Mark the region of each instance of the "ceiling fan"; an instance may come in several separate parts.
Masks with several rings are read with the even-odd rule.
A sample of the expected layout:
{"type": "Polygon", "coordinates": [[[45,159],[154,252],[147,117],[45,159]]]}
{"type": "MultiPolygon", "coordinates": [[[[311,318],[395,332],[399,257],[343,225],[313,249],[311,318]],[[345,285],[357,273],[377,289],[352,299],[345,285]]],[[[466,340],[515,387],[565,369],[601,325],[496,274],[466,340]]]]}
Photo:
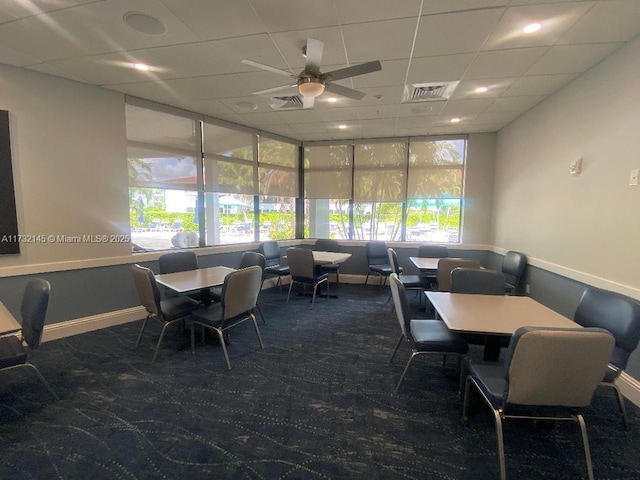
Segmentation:
{"type": "Polygon", "coordinates": [[[332,83],[335,81],[381,70],[381,65],[379,61],[373,61],[324,73],[320,73],[320,66],[323,53],[324,43],[318,39],[308,38],[306,45],[303,49],[303,53],[306,57],[305,69],[298,75],[250,60],[244,58],[241,63],[295,79],[297,83],[262,90],[252,93],[259,95],[276,92],[296,87],[298,92],[302,96],[303,108],[313,108],[315,98],[322,94],[325,90],[338,95],[357,100],[361,99],[365,96],[363,92],[332,83]]]}

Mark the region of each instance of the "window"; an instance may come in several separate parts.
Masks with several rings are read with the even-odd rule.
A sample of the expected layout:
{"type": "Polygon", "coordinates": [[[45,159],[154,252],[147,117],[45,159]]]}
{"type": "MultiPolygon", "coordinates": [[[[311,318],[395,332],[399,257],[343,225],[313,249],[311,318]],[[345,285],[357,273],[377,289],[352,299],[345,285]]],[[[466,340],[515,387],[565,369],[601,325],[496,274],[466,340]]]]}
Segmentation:
{"type": "Polygon", "coordinates": [[[353,144],[321,142],[305,145],[304,160],[305,236],[315,238],[329,238],[367,240],[460,242],[461,209],[466,143],[465,138],[428,138],[360,140],[353,144]]]}
{"type": "Polygon", "coordinates": [[[407,202],[406,239],[414,241],[447,242],[460,242],[460,236],[462,189],[466,141],[462,139],[443,140],[411,139],[410,148],[407,190],[407,202]]]}
{"type": "Polygon", "coordinates": [[[296,238],[296,219],[295,200],[299,196],[298,179],[298,147],[294,144],[261,136],[259,142],[259,160],[258,165],[259,187],[260,196],[259,235],[260,241],[296,238]]]}
{"type": "Polygon", "coordinates": [[[153,111],[133,105],[126,105],[127,123],[129,186],[131,236],[133,244],[143,249],[166,249],[178,246],[198,246],[199,240],[196,212],[197,185],[197,174],[200,155],[196,132],[198,127],[194,119],[153,111]]]}
{"type": "Polygon", "coordinates": [[[259,136],[249,129],[233,125],[129,97],[126,104],[131,237],[135,248],[150,250],[249,242],[258,240],[295,238],[295,208],[298,191],[298,144],[259,136]]]}
{"type": "Polygon", "coordinates": [[[314,238],[325,238],[346,239],[350,238],[349,208],[352,191],[353,148],[352,144],[337,144],[333,145],[318,145],[310,147],[305,147],[304,158],[305,235],[314,238]]]}

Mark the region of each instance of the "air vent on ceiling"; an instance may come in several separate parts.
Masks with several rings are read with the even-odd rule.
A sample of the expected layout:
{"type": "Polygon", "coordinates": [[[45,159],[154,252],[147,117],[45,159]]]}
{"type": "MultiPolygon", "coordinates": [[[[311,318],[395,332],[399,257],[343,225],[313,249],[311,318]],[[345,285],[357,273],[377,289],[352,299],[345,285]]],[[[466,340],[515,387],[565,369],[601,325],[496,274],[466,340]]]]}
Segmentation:
{"type": "Polygon", "coordinates": [[[274,97],[270,97],[269,102],[271,106],[274,110],[284,110],[303,109],[303,104],[301,98],[297,96],[278,96],[274,97]]]}
{"type": "Polygon", "coordinates": [[[452,82],[438,82],[422,83],[406,85],[404,91],[402,101],[403,103],[412,102],[422,102],[447,100],[451,95],[459,83],[457,80],[452,82]]]}

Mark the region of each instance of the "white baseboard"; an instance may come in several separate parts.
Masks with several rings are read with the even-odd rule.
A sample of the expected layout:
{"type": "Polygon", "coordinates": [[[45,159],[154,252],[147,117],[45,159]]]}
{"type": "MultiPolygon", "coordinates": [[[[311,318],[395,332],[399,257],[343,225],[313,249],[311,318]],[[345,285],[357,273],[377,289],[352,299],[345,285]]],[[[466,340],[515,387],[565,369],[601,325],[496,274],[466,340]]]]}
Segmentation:
{"type": "Polygon", "coordinates": [[[143,319],[146,315],[146,311],[143,306],[135,307],[72,320],[57,323],[49,325],[45,325],[42,342],[45,342],[80,334],[143,319]]]}

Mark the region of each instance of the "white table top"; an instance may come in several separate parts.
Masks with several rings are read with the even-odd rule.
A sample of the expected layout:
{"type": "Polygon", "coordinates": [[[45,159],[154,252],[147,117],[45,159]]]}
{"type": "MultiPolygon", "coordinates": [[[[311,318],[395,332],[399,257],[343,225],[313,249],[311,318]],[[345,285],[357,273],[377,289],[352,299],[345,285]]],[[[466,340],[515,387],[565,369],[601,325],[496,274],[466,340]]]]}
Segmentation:
{"type": "Polygon", "coordinates": [[[419,269],[424,271],[425,270],[429,270],[436,271],[438,267],[438,263],[441,258],[419,257],[409,257],[411,262],[419,269]]]}
{"type": "Polygon", "coordinates": [[[349,253],[334,252],[320,251],[313,251],[314,264],[315,263],[319,265],[333,264],[337,264],[341,263],[345,261],[353,255],[349,253]]]}
{"type": "Polygon", "coordinates": [[[155,276],[157,282],[177,292],[182,293],[200,289],[222,285],[227,274],[236,270],[231,268],[222,266],[216,266],[214,267],[202,268],[195,270],[191,270],[166,274],[161,274],[155,276]]]}
{"type": "Polygon", "coordinates": [[[5,335],[15,333],[21,330],[21,325],[15,318],[2,302],[0,302],[0,335],[5,335]]]}
{"type": "Polygon", "coordinates": [[[546,327],[577,328],[581,326],[529,297],[513,296],[464,294],[456,293],[429,291],[425,293],[438,313],[449,329],[461,332],[500,335],[512,335],[520,326],[537,326],[546,327]]]}

